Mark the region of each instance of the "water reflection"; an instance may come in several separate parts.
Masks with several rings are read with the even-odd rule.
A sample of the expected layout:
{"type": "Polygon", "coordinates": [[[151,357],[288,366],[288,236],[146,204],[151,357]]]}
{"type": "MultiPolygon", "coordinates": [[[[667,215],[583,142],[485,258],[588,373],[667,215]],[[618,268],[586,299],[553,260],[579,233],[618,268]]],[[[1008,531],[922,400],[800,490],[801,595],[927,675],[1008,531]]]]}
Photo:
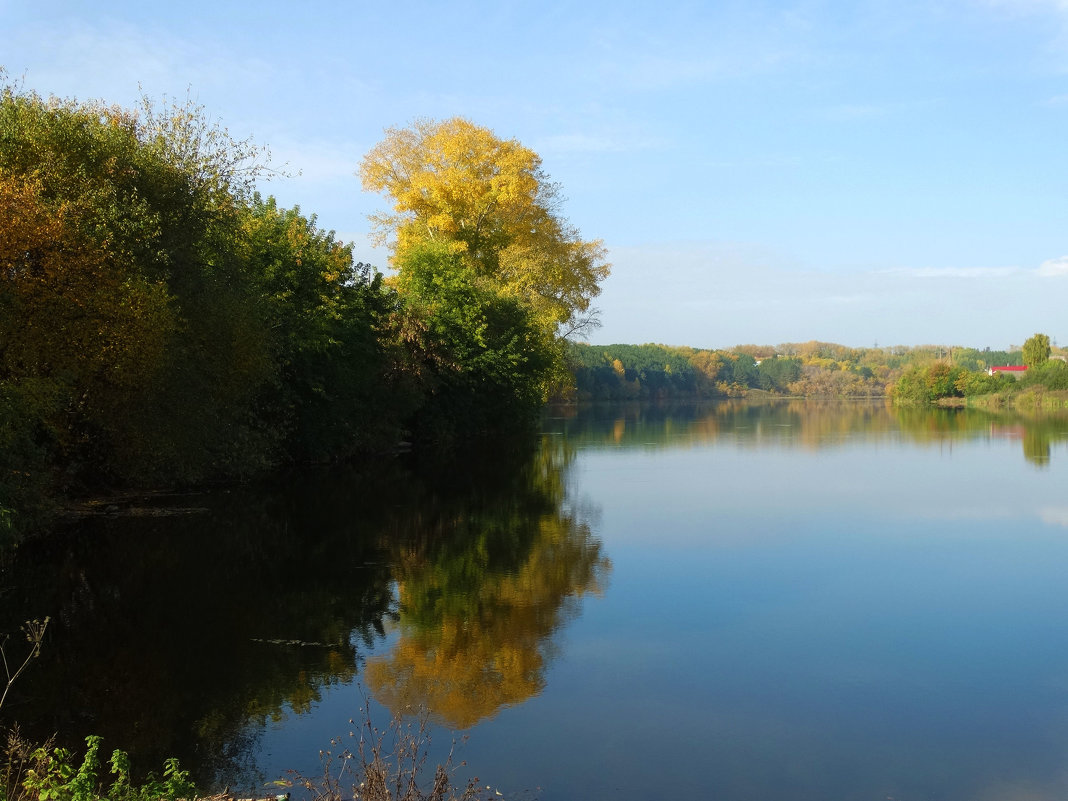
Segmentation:
{"type": "Polygon", "coordinates": [[[898,439],[925,444],[948,444],[957,439],[1020,439],[1024,458],[1039,468],[1049,464],[1051,444],[1068,441],[1068,415],[1038,415],[1025,418],[1013,413],[997,413],[974,409],[896,407],[882,401],[783,400],[754,403],[742,400],[728,400],[709,404],[623,404],[555,407],[548,423],[550,430],[566,434],[569,441],[583,448],[625,447],[664,448],[723,443],[754,449],[769,446],[824,449],[862,440],[867,443],[884,439],[898,439]]]}
{"type": "Polygon", "coordinates": [[[545,667],[554,654],[553,633],[578,610],[578,601],[585,593],[600,593],[611,566],[591,532],[588,511],[567,506],[561,467],[571,461],[571,452],[561,439],[546,439],[536,459],[516,478],[516,492],[505,494],[477,507],[432,510],[411,533],[395,537],[394,559],[399,590],[398,643],[389,653],[368,659],[364,679],[376,698],[397,714],[424,707],[441,723],[461,730],[495,714],[501,707],[519,703],[543,690],[545,667]]]}
{"type": "MultiPolygon", "coordinates": [[[[572,782],[555,797],[661,797],[662,766],[684,753],[697,774],[672,776],[679,797],[700,796],[710,774],[725,798],[774,797],[776,786],[794,797],[849,797],[846,763],[864,775],[881,776],[880,755],[899,748],[898,761],[919,777],[924,749],[941,755],[949,746],[984,754],[983,723],[966,715],[1003,706],[1002,725],[1026,691],[1028,716],[1064,700],[1049,679],[1068,658],[1058,627],[1068,510],[1057,505],[1057,449],[1068,437],[1064,420],[1011,418],[964,410],[894,409],[878,403],[729,402],[700,407],[632,406],[556,410],[543,439],[441,464],[385,463],[366,473],[338,470],[292,477],[273,485],[153,503],[206,507],[204,515],[97,518],[27,546],[5,564],[0,582],[0,631],[14,631],[26,617],[53,617],[44,652],[3,711],[38,739],[56,732],[73,747],[89,732],[128,749],[145,770],[176,754],[206,786],[258,787],[322,746],[301,725],[352,698],[357,681],[396,713],[425,704],[448,727],[480,727],[472,740],[479,771],[497,778],[519,762],[517,787],[572,782]],[[945,716],[962,715],[964,735],[922,748],[913,733],[937,706],[945,716]],[[769,778],[768,765],[802,765],[780,781],[769,778]],[[588,604],[612,574],[604,603],[588,604]],[[570,623],[570,645],[561,653],[561,630],[570,623]]],[[[926,791],[952,784],[917,779],[915,796],[976,797],[926,791]]],[[[1016,763],[1028,740],[1021,734],[1005,764],[1016,763]]]]}
{"type": "Polygon", "coordinates": [[[172,754],[194,767],[201,782],[253,783],[256,741],[265,721],[280,719],[285,710],[308,711],[329,686],[354,680],[358,651],[378,638],[393,604],[390,569],[378,537],[383,509],[367,500],[372,486],[387,492],[391,482],[343,481],[336,483],[295,478],[281,491],[226,493],[195,499],[211,509],[206,514],[93,520],[23,549],[6,568],[2,627],[11,631],[20,617],[50,614],[54,621],[42,654],[6,713],[38,740],[58,731],[61,741],[76,747],[88,732],[103,735],[107,746],[129,748],[136,767],[157,768],[172,754]]]}
{"type": "Polygon", "coordinates": [[[464,727],[541,690],[554,632],[578,610],[578,598],[601,587],[610,567],[589,527],[587,511],[570,506],[564,484],[572,453],[558,440],[509,446],[495,456],[480,454],[463,464],[402,466],[391,461],[372,474],[338,471],[291,477],[282,484],[184,499],[156,499],[157,506],[184,503],[208,508],[204,514],[158,515],[146,508],[140,516],[94,519],[27,546],[4,565],[0,631],[14,631],[24,617],[53,617],[44,651],[3,712],[38,740],[58,731],[62,742],[77,748],[87,733],[104,735],[107,746],[128,748],[136,764],[148,770],[175,754],[208,786],[254,787],[267,778],[256,771],[258,742],[266,724],[313,711],[329,687],[356,682],[366,655],[384,644],[387,628],[399,628],[400,640],[388,654],[369,660],[367,684],[398,712],[410,704],[426,704],[438,719],[464,727]]]}

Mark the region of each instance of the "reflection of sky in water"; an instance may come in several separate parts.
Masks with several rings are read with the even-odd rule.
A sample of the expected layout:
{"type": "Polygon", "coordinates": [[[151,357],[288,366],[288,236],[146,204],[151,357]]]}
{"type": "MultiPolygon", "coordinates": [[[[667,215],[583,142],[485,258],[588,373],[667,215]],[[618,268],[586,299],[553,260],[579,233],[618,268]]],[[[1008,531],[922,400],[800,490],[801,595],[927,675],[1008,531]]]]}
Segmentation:
{"type": "Polygon", "coordinates": [[[798,526],[862,520],[866,527],[896,520],[895,536],[909,537],[924,520],[964,520],[979,523],[987,519],[1050,518],[1048,510],[1060,489],[1058,471],[1036,471],[1020,457],[1016,446],[957,442],[952,451],[899,445],[872,451],[857,446],[812,452],[791,450],[739,450],[717,447],[691,448],[638,454],[631,450],[583,452],[573,479],[579,489],[602,506],[612,544],[633,537],[644,539],[654,530],[659,546],[701,546],[725,541],[798,537],[798,526]],[[618,519],[627,523],[617,528],[610,523],[618,519]],[[703,528],[701,520],[718,523],[703,528]]]}
{"type": "Polygon", "coordinates": [[[1064,506],[1047,506],[1039,509],[1039,514],[1042,521],[1050,525],[1068,527],[1068,507],[1064,506]]]}
{"type": "Polygon", "coordinates": [[[873,449],[861,441],[829,449],[733,448],[722,439],[677,449],[595,448],[581,451],[570,476],[572,488],[602,512],[597,528],[615,568],[606,598],[586,601],[582,616],[569,627],[544,695],[477,729],[472,745],[478,763],[494,764],[496,778],[517,787],[546,786],[545,798],[834,798],[1051,799],[1068,797],[1068,632],[1062,616],[1068,606],[1066,510],[1055,504],[1064,487],[1064,459],[1036,471],[1011,440],[959,439],[941,445],[882,438],[873,449]]]}
{"type": "MultiPolygon", "coordinates": [[[[309,617],[337,604],[318,624],[329,632],[366,621],[360,593],[381,587],[391,610],[411,604],[356,650],[362,667],[379,655],[389,659],[418,628],[425,654],[464,639],[438,637],[446,628],[483,634],[463,655],[541,654],[532,696],[510,696],[482,711],[459,758],[508,799],[826,799],[919,799],[1025,801],[1068,798],[1068,581],[1068,507],[1061,502],[1067,467],[1064,436],[1048,428],[1040,432],[1049,459],[1038,467],[1021,445],[1035,432],[1018,423],[1019,436],[989,436],[990,424],[942,413],[899,418],[850,406],[851,416],[802,404],[761,411],[738,405],[721,417],[643,416],[586,421],[554,420],[569,433],[553,437],[532,486],[444,498],[426,507],[402,494],[383,541],[398,544],[399,562],[366,545],[353,527],[349,485],[339,485],[336,511],[316,490],[294,506],[269,507],[252,519],[255,532],[268,520],[279,530],[263,540],[250,536],[246,556],[269,552],[261,572],[284,556],[275,608],[248,615],[264,637],[324,638],[309,617]]],[[[288,699],[296,670],[325,671],[309,714],[285,713],[256,736],[254,757],[261,784],[291,768],[315,775],[318,750],[351,730],[365,701],[363,685],[343,683],[314,649],[259,645],[252,659],[290,654],[277,664],[279,697],[288,699]]],[[[447,753],[452,733],[435,728],[430,765],[447,753]]],[[[243,614],[227,624],[217,648],[242,637],[243,614]]],[[[178,564],[179,583],[205,569],[189,557],[178,564]]],[[[447,659],[439,677],[467,675],[447,659]]],[[[162,550],[152,563],[161,571],[175,559],[162,550]]],[[[375,705],[375,722],[384,725],[390,715],[375,705]]]]}

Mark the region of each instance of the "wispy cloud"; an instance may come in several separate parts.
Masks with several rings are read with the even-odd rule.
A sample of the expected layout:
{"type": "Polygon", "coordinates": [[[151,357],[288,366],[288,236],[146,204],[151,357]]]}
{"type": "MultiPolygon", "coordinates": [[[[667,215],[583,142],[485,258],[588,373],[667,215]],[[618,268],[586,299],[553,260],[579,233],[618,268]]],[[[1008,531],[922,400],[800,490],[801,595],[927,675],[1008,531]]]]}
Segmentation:
{"type": "Polygon", "coordinates": [[[537,152],[568,153],[622,152],[632,148],[621,141],[612,138],[579,133],[555,135],[543,138],[536,145],[537,152]]]}
{"type": "Polygon", "coordinates": [[[1016,266],[988,267],[944,267],[896,268],[879,272],[886,275],[924,279],[961,279],[965,280],[986,279],[996,279],[1030,275],[1045,278],[1056,278],[1068,276],[1068,255],[1043,261],[1036,269],[1026,269],[1016,266]]]}
{"type": "Polygon", "coordinates": [[[257,57],[235,58],[225,44],[204,39],[195,42],[173,36],[162,30],[148,30],[125,23],[111,23],[96,25],[74,24],[27,28],[23,32],[24,40],[33,42],[34,64],[12,64],[13,69],[27,68],[29,82],[58,94],[77,95],[82,99],[101,97],[122,102],[141,83],[149,93],[183,94],[191,86],[198,90],[216,86],[269,81],[274,71],[269,62],[257,57]]]}
{"type": "Polygon", "coordinates": [[[1068,256],[1061,257],[1047,260],[1042,263],[1037,270],[1038,275],[1042,277],[1059,277],[1068,276],[1068,256]]]}
{"type": "Polygon", "coordinates": [[[938,105],[940,101],[936,99],[915,98],[907,101],[876,101],[845,103],[831,106],[824,111],[825,116],[832,120],[842,121],[876,119],[900,115],[914,115],[930,109],[938,105]]]}
{"type": "Polygon", "coordinates": [[[1019,320],[998,310],[1020,308],[1029,303],[1027,330],[1055,329],[1061,313],[1055,293],[1035,293],[1039,267],[1001,266],[820,270],[775,250],[752,243],[706,241],[661,243],[611,250],[614,269],[599,300],[605,326],[594,341],[661,341],[680,344],[725,346],[740,341],[784,342],[822,339],[856,345],[873,342],[959,342],[1002,347],[1021,338],[1019,320]],[[659,269],[672,276],[670,282],[650,280],[659,269]]]}
{"type": "Polygon", "coordinates": [[[295,174],[309,182],[332,181],[340,179],[351,181],[354,187],[359,183],[355,175],[362,154],[366,151],[368,145],[351,142],[321,140],[296,140],[284,135],[272,139],[270,147],[273,165],[289,173],[295,174]]]}
{"type": "Polygon", "coordinates": [[[1010,267],[956,267],[934,268],[929,267],[913,268],[896,268],[878,272],[888,275],[919,278],[984,279],[1003,278],[1024,272],[1018,267],[1012,266],[1010,267]]]}
{"type": "Polygon", "coordinates": [[[611,84],[640,91],[660,91],[704,84],[742,77],[775,73],[811,58],[809,42],[811,32],[803,16],[791,11],[765,9],[755,4],[724,4],[713,9],[696,14],[691,7],[650,7],[640,20],[634,19],[627,29],[607,25],[596,37],[594,52],[600,63],[599,74],[611,84]]]}
{"type": "Polygon", "coordinates": [[[983,0],[982,4],[991,7],[1003,9],[1018,13],[1031,13],[1054,12],[1068,14],[1068,0],[983,0]]]}
{"type": "MultiPolygon", "coordinates": [[[[800,166],[806,162],[801,157],[781,154],[767,154],[761,156],[728,160],[710,160],[701,162],[702,166],[710,168],[743,168],[750,169],[773,168],[792,168],[800,166]]],[[[820,160],[827,163],[837,161],[836,157],[829,156],[820,160]]]]}
{"type": "MultiPolygon", "coordinates": [[[[1037,21],[1041,27],[1044,43],[1035,49],[1035,57],[1038,64],[1042,65],[1043,69],[1062,74],[1068,71],[1068,0],[979,0],[980,4],[998,11],[1003,15],[1014,19],[1037,21]]],[[[1045,102],[1046,106],[1056,106],[1068,101],[1060,96],[1056,96],[1045,102]]]]}
{"type": "Polygon", "coordinates": [[[871,302],[874,298],[868,294],[840,294],[828,296],[823,298],[824,303],[840,306],[862,304],[871,302]]]}

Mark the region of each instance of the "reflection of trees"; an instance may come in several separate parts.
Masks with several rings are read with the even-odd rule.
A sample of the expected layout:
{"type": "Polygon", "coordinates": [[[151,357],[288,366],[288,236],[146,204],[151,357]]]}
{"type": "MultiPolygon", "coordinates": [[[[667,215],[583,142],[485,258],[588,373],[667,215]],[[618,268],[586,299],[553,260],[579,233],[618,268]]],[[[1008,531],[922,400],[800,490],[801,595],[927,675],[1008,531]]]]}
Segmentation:
{"type": "Polygon", "coordinates": [[[1039,426],[1033,426],[1026,429],[1023,438],[1023,451],[1026,459],[1037,466],[1043,467],[1050,463],[1050,433],[1039,426]]]}
{"type": "Polygon", "coordinates": [[[511,490],[466,508],[440,507],[429,520],[423,520],[415,536],[398,538],[399,641],[390,654],[368,658],[364,678],[375,697],[397,713],[424,706],[440,721],[464,729],[497,712],[503,706],[521,702],[542,690],[546,665],[553,655],[552,635],[577,609],[577,599],[587,592],[599,592],[610,567],[582,514],[566,505],[562,470],[571,456],[547,438],[534,461],[518,474],[511,490]]]}
{"type": "Polygon", "coordinates": [[[824,447],[837,439],[844,439],[853,434],[892,428],[891,413],[884,402],[866,402],[799,400],[750,401],[734,399],[697,404],[629,404],[593,405],[578,408],[573,415],[553,418],[550,422],[556,429],[566,432],[569,441],[581,446],[615,447],[625,445],[639,445],[643,447],[672,447],[707,444],[716,440],[728,440],[741,446],[761,446],[772,443],[787,446],[824,447]]]}
{"type": "Polygon", "coordinates": [[[728,443],[738,447],[800,447],[818,449],[837,447],[860,436],[869,441],[882,438],[901,438],[921,444],[940,444],[963,438],[1000,438],[1008,431],[1021,431],[1025,457],[1037,465],[1048,464],[1050,443],[1068,440],[1068,416],[1024,416],[1013,413],[994,413],[978,409],[905,406],[895,407],[884,402],[796,400],[753,401],[731,400],[702,404],[623,404],[579,406],[566,416],[552,417],[550,425],[566,433],[569,441],[579,446],[594,447],[639,446],[645,448],[692,446],[728,443]]]}
{"type": "Polygon", "coordinates": [[[940,442],[956,437],[1021,440],[1024,458],[1039,468],[1048,465],[1051,458],[1051,443],[1068,441],[1068,418],[1062,415],[1046,414],[1032,414],[1024,415],[1013,412],[991,412],[984,410],[932,410],[913,409],[900,411],[903,429],[914,439],[924,442],[940,442]]]}
{"type": "Polygon", "coordinates": [[[327,686],[355,679],[358,646],[375,641],[392,604],[389,567],[378,545],[382,500],[391,483],[376,488],[348,474],[262,490],[196,498],[193,503],[213,507],[205,514],[93,520],[64,535],[25,544],[3,578],[10,590],[0,607],[0,630],[11,630],[21,616],[53,616],[43,653],[3,714],[19,720],[25,733],[41,739],[57,731],[66,745],[77,748],[88,732],[103,735],[108,746],[128,748],[137,768],[149,769],[177,755],[206,786],[222,780],[248,786],[257,778],[247,773],[259,723],[311,708],[327,686]],[[361,504],[355,497],[375,498],[375,504],[361,504]]]}
{"type": "Polygon", "coordinates": [[[478,716],[537,691],[551,653],[551,635],[572,612],[582,592],[595,591],[608,566],[578,511],[565,508],[563,450],[542,449],[532,458],[530,445],[510,445],[497,454],[452,461],[436,472],[423,464],[415,472],[387,463],[374,476],[339,469],[295,478],[270,486],[191,498],[193,505],[211,508],[191,515],[98,518],[74,527],[70,532],[27,543],[0,565],[0,632],[16,631],[23,619],[50,615],[53,621],[42,654],[3,707],[4,723],[18,720],[27,736],[42,740],[56,731],[65,746],[81,747],[85,734],[101,734],[107,746],[130,750],[135,767],[158,767],[169,756],[178,756],[204,787],[226,784],[247,789],[262,782],[253,772],[257,739],[266,721],[304,713],[320,702],[326,687],[353,682],[362,659],[396,616],[398,591],[405,608],[401,647],[413,656],[412,671],[429,669],[414,657],[464,655],[466,672],[443,667],[434,674],[448,680],[457,700],[483,698],[485,713],[440,704],[442,717],[478,716]]]}

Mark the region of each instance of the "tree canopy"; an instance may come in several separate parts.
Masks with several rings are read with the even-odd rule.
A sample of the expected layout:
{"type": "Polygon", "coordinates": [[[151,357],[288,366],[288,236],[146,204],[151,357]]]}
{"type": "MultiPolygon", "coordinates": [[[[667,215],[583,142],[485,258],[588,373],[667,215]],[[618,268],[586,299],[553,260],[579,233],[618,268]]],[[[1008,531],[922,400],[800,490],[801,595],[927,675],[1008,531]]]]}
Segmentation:
{"type": "Polygon", "coordinates": [[[567,333],[589,322],[590,304],[610,268],[602,242],[582,240],[577,229],[557,213],[561,202],[558,186],[543,172],[539,155],[514,140],[501,139],[490,130],[459,117],[442,121],[418,120],[408,127],[387,129],[385,138],[365,156],[358,171],[365,189],[389,195],[394,210],[371,216],[380,241],[389,243],[400,266],[406,253],[425,240],[447,243],[479,277],[493,282],[501,292],[526,302],[541,325],[567,333]]]}
{"type": "Polygon", "coordinates": [[[1036,367],[1040,366],[1049,360],[1051,353],[1051,347],[1049,335],[1037,333],[1024,342],[1023,348],[1023,363],[1029,367],[1036,367]]]}

